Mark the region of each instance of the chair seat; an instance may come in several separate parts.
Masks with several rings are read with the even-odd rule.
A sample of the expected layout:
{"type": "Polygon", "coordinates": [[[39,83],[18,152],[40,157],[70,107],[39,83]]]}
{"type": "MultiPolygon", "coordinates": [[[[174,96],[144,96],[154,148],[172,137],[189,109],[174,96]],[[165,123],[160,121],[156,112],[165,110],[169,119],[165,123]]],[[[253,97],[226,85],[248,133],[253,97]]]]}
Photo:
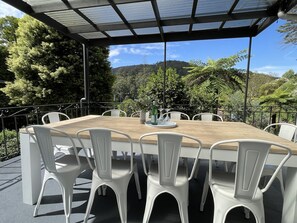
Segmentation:
{"type": "MultiPolygon", "coordinates": [[[[187,168],[184,166],[180,166],[178,169],[176,177],[175,186],[176,187],[184,186],[184,185],[188,183],[188,179],[187,168]]],[[[158,166],[157,164],[151,164],[151,166],[148,175],[148,180],[149,180],[153,183],[157,185],[159,185],[159,181],[158,166]]]]}
{"type": "MultiPolygon", "coordinates": [[[[233,199],[234,199],[234,180],[235,174],[233,178],[233,184],[232,181],[232,177],[228,175],[225,182],[223,182],[223,176],[220,176],[220,179],[215,179],[215,175],[214,178],[212,179],[213,184],[211,185],[211,189],[213,193],[218,193],[222,195],[227,198],[229,197],[233,199]]],[[[237,199],[240,200],[242,203],[245,199],[247,203],[248,202],[264,199],[263,198],[263,194],[259,187],[252,199],[247,199],[241,198],[237,199]]]]}
{"type": "MultiPolygon", "coordinates": [[[[65,155],[57,159],[56,160],[56,167],[58,172],[67,172],[71,171],[75,169],[79,169],[81,171],[88,169],[90,169],[90,167],[86,158],[81,156],[79,158],[81,163],[80,168],[77,164],[77,160],[75,155],[65,155]]],[[[93,162],[93,159],[89,158],[90,162],[93,162]]]]}
{"type": "MultiPolygon", "coordinates": [[[[62,145],[55,145],[54,150],[54,154],[61,153],[63,153],[67,155],[75,155],[75,152],[73,147],[72,146],[62,145]]],[[[83,148],[77,147],[76,148],[78,154],[82,149],[83,148]]]]}
{"type": "MultiPolygon", "coordinates": [[[[130,162],[125,160],[112,160],[112,167],[111,171],[112,179],[115,180],[125,177],[130,174],[131,175],[133,174],[129,171],[130,166],[130,162]]],[[[97,169],[95,168],[93,172],[93,174],[96,176],[94,177],[101,178],[98,175],[97,169]]]]}

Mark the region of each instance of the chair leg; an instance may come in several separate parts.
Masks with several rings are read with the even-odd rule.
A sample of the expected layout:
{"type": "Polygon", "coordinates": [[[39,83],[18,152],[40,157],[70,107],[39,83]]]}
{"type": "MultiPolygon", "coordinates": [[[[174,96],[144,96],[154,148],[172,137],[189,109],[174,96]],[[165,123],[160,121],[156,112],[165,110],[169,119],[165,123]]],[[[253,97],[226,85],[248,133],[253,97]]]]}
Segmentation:
{"type": "Polygon", "coordinates": [[[148,194],[147,193],[146,201],[145,210],[143,219],[143,223],[148,223],[149,221],[149,220],[152,210],[154,203],[154,202],[156,198],[155,196],[151,196],[148,194]]]}
{"type": "Polygon", "coordinates": [[[72,204],[73,191],[72,184],[71,187],[67,187],[69,186],[71,185],[69,185],[67,186],[66,186],[62,189],[63,197],[64,210],[66,218],[66,223],[70,223],[70,219],[72,204]]]}
{"type": "Polygon", "coordinates": [[[137,191],[139,200],[143,199],[142,198],[141,190],[140,185],[139,179],[138,168],[136,164],[134,166],[134,171],[133,169],[134,175],[134,177],[137,191]]]}
{"type": "Polygon", "coordinates": [[[250,210],[249,209],[244,207],[244,211],[245,217],[246,219],[250,219],[250,210]]]}
{"type": "Polygon", "coordinates": [[[41,190],[39,195],[38,200],[35,207],[33,215],[35,218],[38,214],[39,207],[42,199],[45,187],[47,180],[49,179],[46,172],[43,174],[45,174],[42,185],[41,190]]]}
{"type": "Polygon", "coordinates": [[[91,189],[88,202],[86,211],[84,219],[84,221],[82,222],[86,223],[90,214],[94,199],[96,191],[99,189],[94,187],[96,186],[93,183],[91,189]]]}
{"type": "Polygon", "coordinates": [[[183,223],[187,223],[189,222],[188,217],[188,201],[181,201],[179,202],[178,203],[179,209],[181,221],[183,223]]]}
{"type": "Polygon", "coordinates": [[[209,177],[208,172],[206,172],[206,174],[204,182],[202,195],[201,200],[200,207],[200,211],[203,211],[204,209],[204,207],[206,200],[209,188],[209,181],[208,183],[209,177]]]}
{"type": "Polygon", "coordinates": [[[121,190],[124,191],[119,193],[120,194],[116,194],[119,212],[121,220],[121,223],[127,223],[127,190],[121,190]]]}

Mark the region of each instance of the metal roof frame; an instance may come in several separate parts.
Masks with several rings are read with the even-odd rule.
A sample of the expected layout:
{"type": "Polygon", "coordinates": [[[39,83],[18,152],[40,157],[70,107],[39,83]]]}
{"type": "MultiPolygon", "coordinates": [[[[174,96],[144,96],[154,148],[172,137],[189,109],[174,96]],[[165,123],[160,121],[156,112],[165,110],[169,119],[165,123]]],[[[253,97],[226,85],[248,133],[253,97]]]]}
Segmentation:
{"type": "Polygon", "coordinates": [[[192,40],[215,39],[245,37],[253,37],[257,35],[278,19],[277,13],[280,9],[287,12],[297,4],[297,0],[195,0],[174,0],[176,1],[165,0],[85,0],[1,0],[7,3],[29,15],[41,21],[73,39],[87,45],[105,46],[123,44],[180,41],[192,40]],[[147,17],[141,18],[140,8],[147,17]],[[215,28],[211,28],[210,24],[217,24],[219,25],[215,28]],[[101,22],[102,18],[106,18],[107,21],[101,22]],[[108,22],[108,18],[115,19],[108,22]],[[172,13],[172,16],[167,14],[172,13]]]}

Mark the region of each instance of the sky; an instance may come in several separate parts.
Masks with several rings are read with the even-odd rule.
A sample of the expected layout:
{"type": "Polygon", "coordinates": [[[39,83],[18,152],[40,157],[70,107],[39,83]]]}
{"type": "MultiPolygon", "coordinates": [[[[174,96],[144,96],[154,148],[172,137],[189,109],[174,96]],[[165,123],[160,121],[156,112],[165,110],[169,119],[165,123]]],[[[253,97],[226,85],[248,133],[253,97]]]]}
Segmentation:
{"type": "MultiPolygon", "coordinates": [[[[277,32],[277,28],[286,22],[282,20],[278,20],[259,34],[257,37],[252,38],[252,44],[250,70],[256,72],[264,73],[276,76],[280,76],[290,69],[292,69],[297,73],[297,46],[289,45],[285,45],[283,42],[283,34],[277,32]]],[[[242,50],[247,50],[249,45],[249,38],[231,38],[233,39],[215,40],[204,40],[177,42],[168,42],[167,47],[166,60],[178,60],[188,62],[198,60],[205,62],[209,59],[216,60],[220,58],[232,56],[242,50]]],[[[111,46],[110,49],[109,59],[113,68],[132,65],[143,64],[151,64],[163,61],[164,59],[164,43],[150,43],[148,44],[141,44],[125,45],[111,46]]],[[[22,17],[22,13],[12,7],[1,1],[0,2],[0,18],[9,15],[17,17],[22,17]]],[[[236,68],[245,69],[247,68],[247,60],[244,60],[236,65],[236,68]]]]}

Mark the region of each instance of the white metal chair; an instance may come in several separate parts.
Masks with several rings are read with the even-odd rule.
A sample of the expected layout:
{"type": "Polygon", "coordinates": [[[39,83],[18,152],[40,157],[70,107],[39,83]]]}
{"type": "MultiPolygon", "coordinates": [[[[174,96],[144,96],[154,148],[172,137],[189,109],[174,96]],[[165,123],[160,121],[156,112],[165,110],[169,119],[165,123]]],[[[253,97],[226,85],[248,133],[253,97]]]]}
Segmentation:
{"type": "Polygon", "coordinates": [[[201,147],[201,143],[198,139],[182,134],[167,132],[156,132],[142,135],[140,138],[140,145],[144,171],[147,176],[147,193],[145,211],[143,219],[143,223],[148,223],[153,207],[155,199],[162,193],[170,193],[177,201],[179,209],[181,220],[182,223],[188,223],[188,199],[189,181],[193,176],[194,172],[200,152],[201,147]],[[188,174],[188,170],[187,165],[179,165],[180,158],[181,146],[183,138],[191,140],[192,144],[197,145],[197,152],[196,157],[190,176],[188,174]],[[158,145],[158,163],[152,162],[148,169],[147,166],[144,154],[145,140],[152,136],[157,137],[158,145]]]}
{"type": "Polygon", "coordinates": [[[286,123],[274,123],[269,125],[264,128],[264,131],[268,131],[271,132],[271,129],[274,128],[279,128],[279,130],[277,134],[278,136],[288,140],[296,142],[297,126],[292,124],[286,123]]]}
{"type": "MultiPolygon", "coordinates": [[[[276,133],[274,128],[278,128],[277,135],[282,138],[287,139],[287,140],[296,142],[296,140],[297,126],[292,124],[286,123],[273,123],[275,124],[271,124],[264,128],[264,131],[267,131],[276,133]],[[273,131],[270,130],[274,129],[273,130],[273,131]]],[[[275,170],[275,168],[274,167],[269,165],[270,166],[265,166],[265,167],[262,174],[263,177],[271,176],[275,170]]],[[[277,177],[280,183],[280,184],[282,195],[284,195],[284,183],[282,170],[278,172],[277,177]]]]}
{"type": "Polygon", "coordinates": [[[164,113],[162,116],[165,118],[167,115],[167,113],[170,117],[170,119],[175,120],[179,120],[183,119],[190,120],[190,117],[185,113],[177,111],[169,111],[171,112],[164,113]]]}
{"type": "Polygon", "coordinates": [[[195,114],[192,118],[192,120],[210,121],[213,121],[215,119],[218,121],[223,121],[223,118],[220,116],[216,114],[212,113],[197,113],[199,114],[195,114]]]}
{"type": "MultiPolygon", "coordinates": [[[[125,111],[118,109],[111,109],[109,110],[108,110],[102,113],[102,116],[106,116],[109,115],[114,117],[118,117],[122,116],[127,117],[127,115],[125,111]]],[[[119,157],[117,155],[117,151],[113,151],[113,157],[115,158],[119,157]]],[[[123,155],[123,156],[125,160],[127,156],[127,152],[124,152],[123,155]]]]}
{"type": "Polygon", "coordinates": [[[106,116],[108,115],[118,117],[122,116],[127,117],[127,115],[125,111],[118,109],[112,109],[108,110],[102,113],[102,116],[106,116]]]}
{"type": "Polygon", "coordinates": [[[49,179],[53,179],[58,182],[61,187],[65,214],[66,218],[66,223],[70,223],[70,218],[72,203],[73,190],[73,186],[77,177],[85,170],[90,169],[91,163],[85,151],[86,157],[78,156],[77,150],[73,140],[69,135],[59,130],[40,125],[34,125],[26,127],[26,131],[37,144],[45,167],[44,176],[42,185],[38,200],[33,215],[34,217],[38,215],[38,211],[44,191],[46,183],[49,179]],[[61,135],[67,137],[74,151],[74,155],[66,155],[56,159],[54,152],[54,144],[52,136],[53,133],[61,135]]]}
{"type": "Polygon", "coordinates": [[[44,114],[42,117],[42,122],[43,124],[52,123],[58,122],[62,120],[66,120],[70,119],[69,116],[64,113],[60,112],[51,112],[44,114]]]}
{"type": "MultiPolygon", "coordinates": [[[[68,120],[70,119],[69,116],[64,113],[60,112],[49,112],[42,116],[42,122],[43,124],[54,123],[59,122],[63,120],[68,120]]],[[[61,153],[67,154],[71,154],[74,155],[74,152],[73,147],[64,145],[57,145],[56,144],[54,153],[56,154],[60,152],[61,153]]],[[[80,151],[80,148],[77,148],[78,152],[80,151]]]]}
{"type": "Polygon", "coordinates": [[[77,132],[77,136],[83,148],[85,148],[83,141],[83,139],[86,134],[90,136],[91,140],[95,163],[95,167],[92,167],[93,171],[92,178],[92,182],[90,194],[86,212],[84,219],[84,222],[87,222],[92,206],[94,199],[95,193],[99,187],[104,186],[109,186],[115,193],[117,200],[120,217],[122,223],[127,223],[127,190],[130,179],[133,174],[134,174],[136,186],[138,194],[138,198],[141,199],[141,193],[138,174],[137,163],[133,162],[133,147],[132,140],[129,135],[125,134],[125,133],[110,129],[98,128],[89,128],[87,129],[83,129],[77,132]],[[130,151],[131,155],[129,160],[120,160],[112,159],[112,142],[111,135],[115,134],[120,137],[124,137],[130,144],[130,151]]]}
{"type": "Polygon", "coordinates": [[[287,147],[273,142],[253,139],[237,139],[233,140],[229,140],[217,142],[211,146],[210,151],[209,173],[206,174],[206,179],[204,185],[201,201],[200,210],[203,211],[204,205],[209,187],[210,187],[213,195],[214,205],[214,212],[213,223],[224,223],[228,212],[233,208],[242,206],[246,209],[252,211],[255,217],[257,223],[265,223],[265,218],[263,200],[263,193],[266,192],[271,185],[277,174],[281,169],[284,164],[291,156],[291,150],[287,147]],[[212,165],[213,156],[215,156],[215,150],[220,150],[220,146],[233,143],[235,148],[237,148],[237,162],[235,173],[213,170],[212,165]],[[280,162],[269,181],[262,190],[258,187],[262,172],[272,146],[275,148],[283,149],[285,153],[284,158],[280,162]]]}
{"type": "MultiPolygon", "coordinates": [[[[195,114],[192,118],[192,120],[209,121],[219,121],[223,122],[223,118],[220,116],[216,114],[212,113],[197,113],[199,114],[195,114]]],[[[199,168],[199,164],[197,168],[198,169],[196,169],[194,178],[197,179],[199,168]]],[[[228,162],[224,162],[225,170],[228,171],[228,162]]],[[[215,164],[218,168],[218,163],[216,160],[215,164]]]]}

